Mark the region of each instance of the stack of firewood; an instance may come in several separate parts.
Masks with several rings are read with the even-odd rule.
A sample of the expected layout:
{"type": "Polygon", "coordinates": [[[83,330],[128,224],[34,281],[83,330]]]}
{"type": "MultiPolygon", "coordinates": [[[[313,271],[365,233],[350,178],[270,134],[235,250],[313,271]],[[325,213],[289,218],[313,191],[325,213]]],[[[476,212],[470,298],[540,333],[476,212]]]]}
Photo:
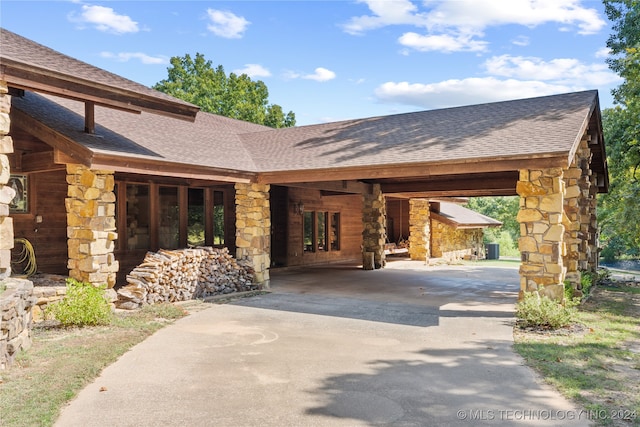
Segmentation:
{"type": "Polygon", "coordinates": [[[227,248],[220,249],[209,247],[200,247],[191,249],[173,250],[161,250],[157,252],[148,252],[143,262],[130,273],[126,278],[128,284],[117,291],[118,295],[117,308],[134,309],[146,304],[181,301],[221,294],[226,294],[239,291],[253,290],[258,288],[253,282],[253,270],[243,262],[237,262],[229,253],[227,248]]]}

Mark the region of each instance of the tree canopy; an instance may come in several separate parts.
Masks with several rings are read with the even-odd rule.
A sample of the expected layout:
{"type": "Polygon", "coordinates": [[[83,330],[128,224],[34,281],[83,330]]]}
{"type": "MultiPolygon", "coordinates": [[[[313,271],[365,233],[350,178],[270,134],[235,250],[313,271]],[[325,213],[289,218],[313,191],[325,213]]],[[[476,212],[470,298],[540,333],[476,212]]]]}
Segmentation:
{"type": "Polygon", "coordinates": [[[605,246],[603,254],[607,259],[622,255],[640,256],[640,210],[637,205],[640,198],[640,0],[604,0],[605,12],[613,24],[612,33],[607,42],[611,55],[607,60],[609,67],[624,79],[621,85],[612,91],[616,107],[603,111],[603,129],[606,142],[611,182],[609,194],[601,196],[601,212],[602,240],[605,246]]]}
{"type": "Polygon", "coordinates": [[[234,73],[226,74],[223,67],[219,65],[214,69],[211,61],[205,59],[203,54],[197,53],[194,59],[188,54],[182,57],[172,57],[170,61],[171,65],[168,69],[168,77],[155,84],[152,88],[199,106],[203,111],[276,128],[295,126],[295,115],[291,110],[285,115],[281,106],[276,104],[269,104],[268,98],[269,94],[266,84],[260,80],[254,81],[245,74],[238,75],[234,73]]]}

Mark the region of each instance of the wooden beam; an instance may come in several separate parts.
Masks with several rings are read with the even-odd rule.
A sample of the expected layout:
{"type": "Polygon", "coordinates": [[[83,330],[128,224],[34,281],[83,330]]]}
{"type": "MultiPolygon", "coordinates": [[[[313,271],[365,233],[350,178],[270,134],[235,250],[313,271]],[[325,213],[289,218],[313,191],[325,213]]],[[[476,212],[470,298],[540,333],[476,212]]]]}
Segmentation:
{"type": "Polygon", "coordinates": [[[22,157],[22,163],[21,172],[29,173],[46,172],[57,170],[64,170],[66,166],[56,163],[55,160],[54,151],[42,151],[44,152],[25,153],[22,157]]]}
{"type": "Polygon", "coordinates": [[[50,128],[18,109],[13,107],[11,114],[12,125],[16,125],[24,131],[41,140],[50,146],[62,152],[74,163],[90,166],[93,154],[91,150],[77,143],[70,138],[50,128]]]}
{"type": "Polygon", "coordinates": [[[330,182],[312,182],[294,183],[290,185],[290,187],[314,189],[335,194],[361,194],[370,192],[370,184],[354,181],[332,181],[330,182]]]}
{"type": "Polygon", "coordinates": [[[95,134],[95,103],[90,101],[85,101],[85,122],[84,131],[89,134],[95,134]]]}
{"type": "Polygon", "coordinates": [[[201,180],[234,183],[236,182],[247,183],[255,182],[255,174],[248,172],[210,168],[205,166],[200,166],[141,158],[107,155],[100,153],[95,153],[92,159],[91,167],[95,169],[101,169],[112,170],[118,172],[148,175],[158,175],[201,180]]]}
{"type": "Polygon", "coordinates": [[[393,193],[394,197],[409,199],[412,198],[457,198],[499,196],[513,196],[517,195],[514,186],[514,188],[491,189],[469,190],[454,190],[430,191],[397,193],[393,193]]]}
{"type": "Polygon", "coordinates": [[[567,152],[542,154],[537,156],[524,156],[516,158],[503,158],[497,157],[438,162],[373,166],[367,166],[291,171],[263,172],[258,173],[258,182],[266,184],[290,184],[302,182],[322,182],[340,180],[371,180],[407,177],[427,177],[445,175],[463,175],[473,173],[516,171],[523,169],[541,169],[555,167],[567,167],[567,152]]]}
{"type": "Polygon", "coordinates": [[[493,173],[468,175],[463,177],[451,177],[445,180],[441,179],[427,179],[404,182],[381,182],[381,189],[384,194],[393,193],[435,192],[452,191],[462,192],[471,191],[481,191],[511,189],[514,193],[519,176],[518,172],[503,172],[499,173],[493,173]]]}
{"type": "Polygon", "coordinates": [[[182,102],[175,101],[170,98],[163,99],[160,95],[156,97],[146,93],[119,87],[112,86],[54,71],[19,62],[3,57],[0,69],[0,77],[11,86],[23,89],[38,91],[43,89],[50,93],[71,97],[75,99],[93,101],[100,105],[112,105],[120,107],[151,112],[185,120],[194,121],[199,107],[182,102]]]}

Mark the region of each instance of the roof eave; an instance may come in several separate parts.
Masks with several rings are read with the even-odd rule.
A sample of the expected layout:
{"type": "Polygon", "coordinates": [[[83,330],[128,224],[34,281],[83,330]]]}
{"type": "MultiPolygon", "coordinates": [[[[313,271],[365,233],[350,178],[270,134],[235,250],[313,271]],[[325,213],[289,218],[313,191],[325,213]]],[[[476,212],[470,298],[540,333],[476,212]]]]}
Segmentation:
{"type": "Polygon", "coordinates": [[[92,101],[99,105],[137,112],[144,111],[190,121],[194,121],[200,107],[178,100],[174,101],[99,83],[45,69],[34,65],[22,63],[6,57],[0,57],[0,78],[12,87],[51,94],[81,101],[92,101]]]}

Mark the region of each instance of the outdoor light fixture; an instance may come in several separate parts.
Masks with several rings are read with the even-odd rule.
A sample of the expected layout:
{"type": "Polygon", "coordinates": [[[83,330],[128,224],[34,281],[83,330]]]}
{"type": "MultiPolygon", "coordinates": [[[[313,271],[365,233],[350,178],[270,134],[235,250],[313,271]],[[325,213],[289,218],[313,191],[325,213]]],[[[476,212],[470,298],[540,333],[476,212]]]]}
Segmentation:
{"type": "Polygon", "coordinates": [[[295,214],[299,215],[303,215],[304,211],[304,205],[302,201],[298,202],[293,204],[293,210],[295,214]]]}

